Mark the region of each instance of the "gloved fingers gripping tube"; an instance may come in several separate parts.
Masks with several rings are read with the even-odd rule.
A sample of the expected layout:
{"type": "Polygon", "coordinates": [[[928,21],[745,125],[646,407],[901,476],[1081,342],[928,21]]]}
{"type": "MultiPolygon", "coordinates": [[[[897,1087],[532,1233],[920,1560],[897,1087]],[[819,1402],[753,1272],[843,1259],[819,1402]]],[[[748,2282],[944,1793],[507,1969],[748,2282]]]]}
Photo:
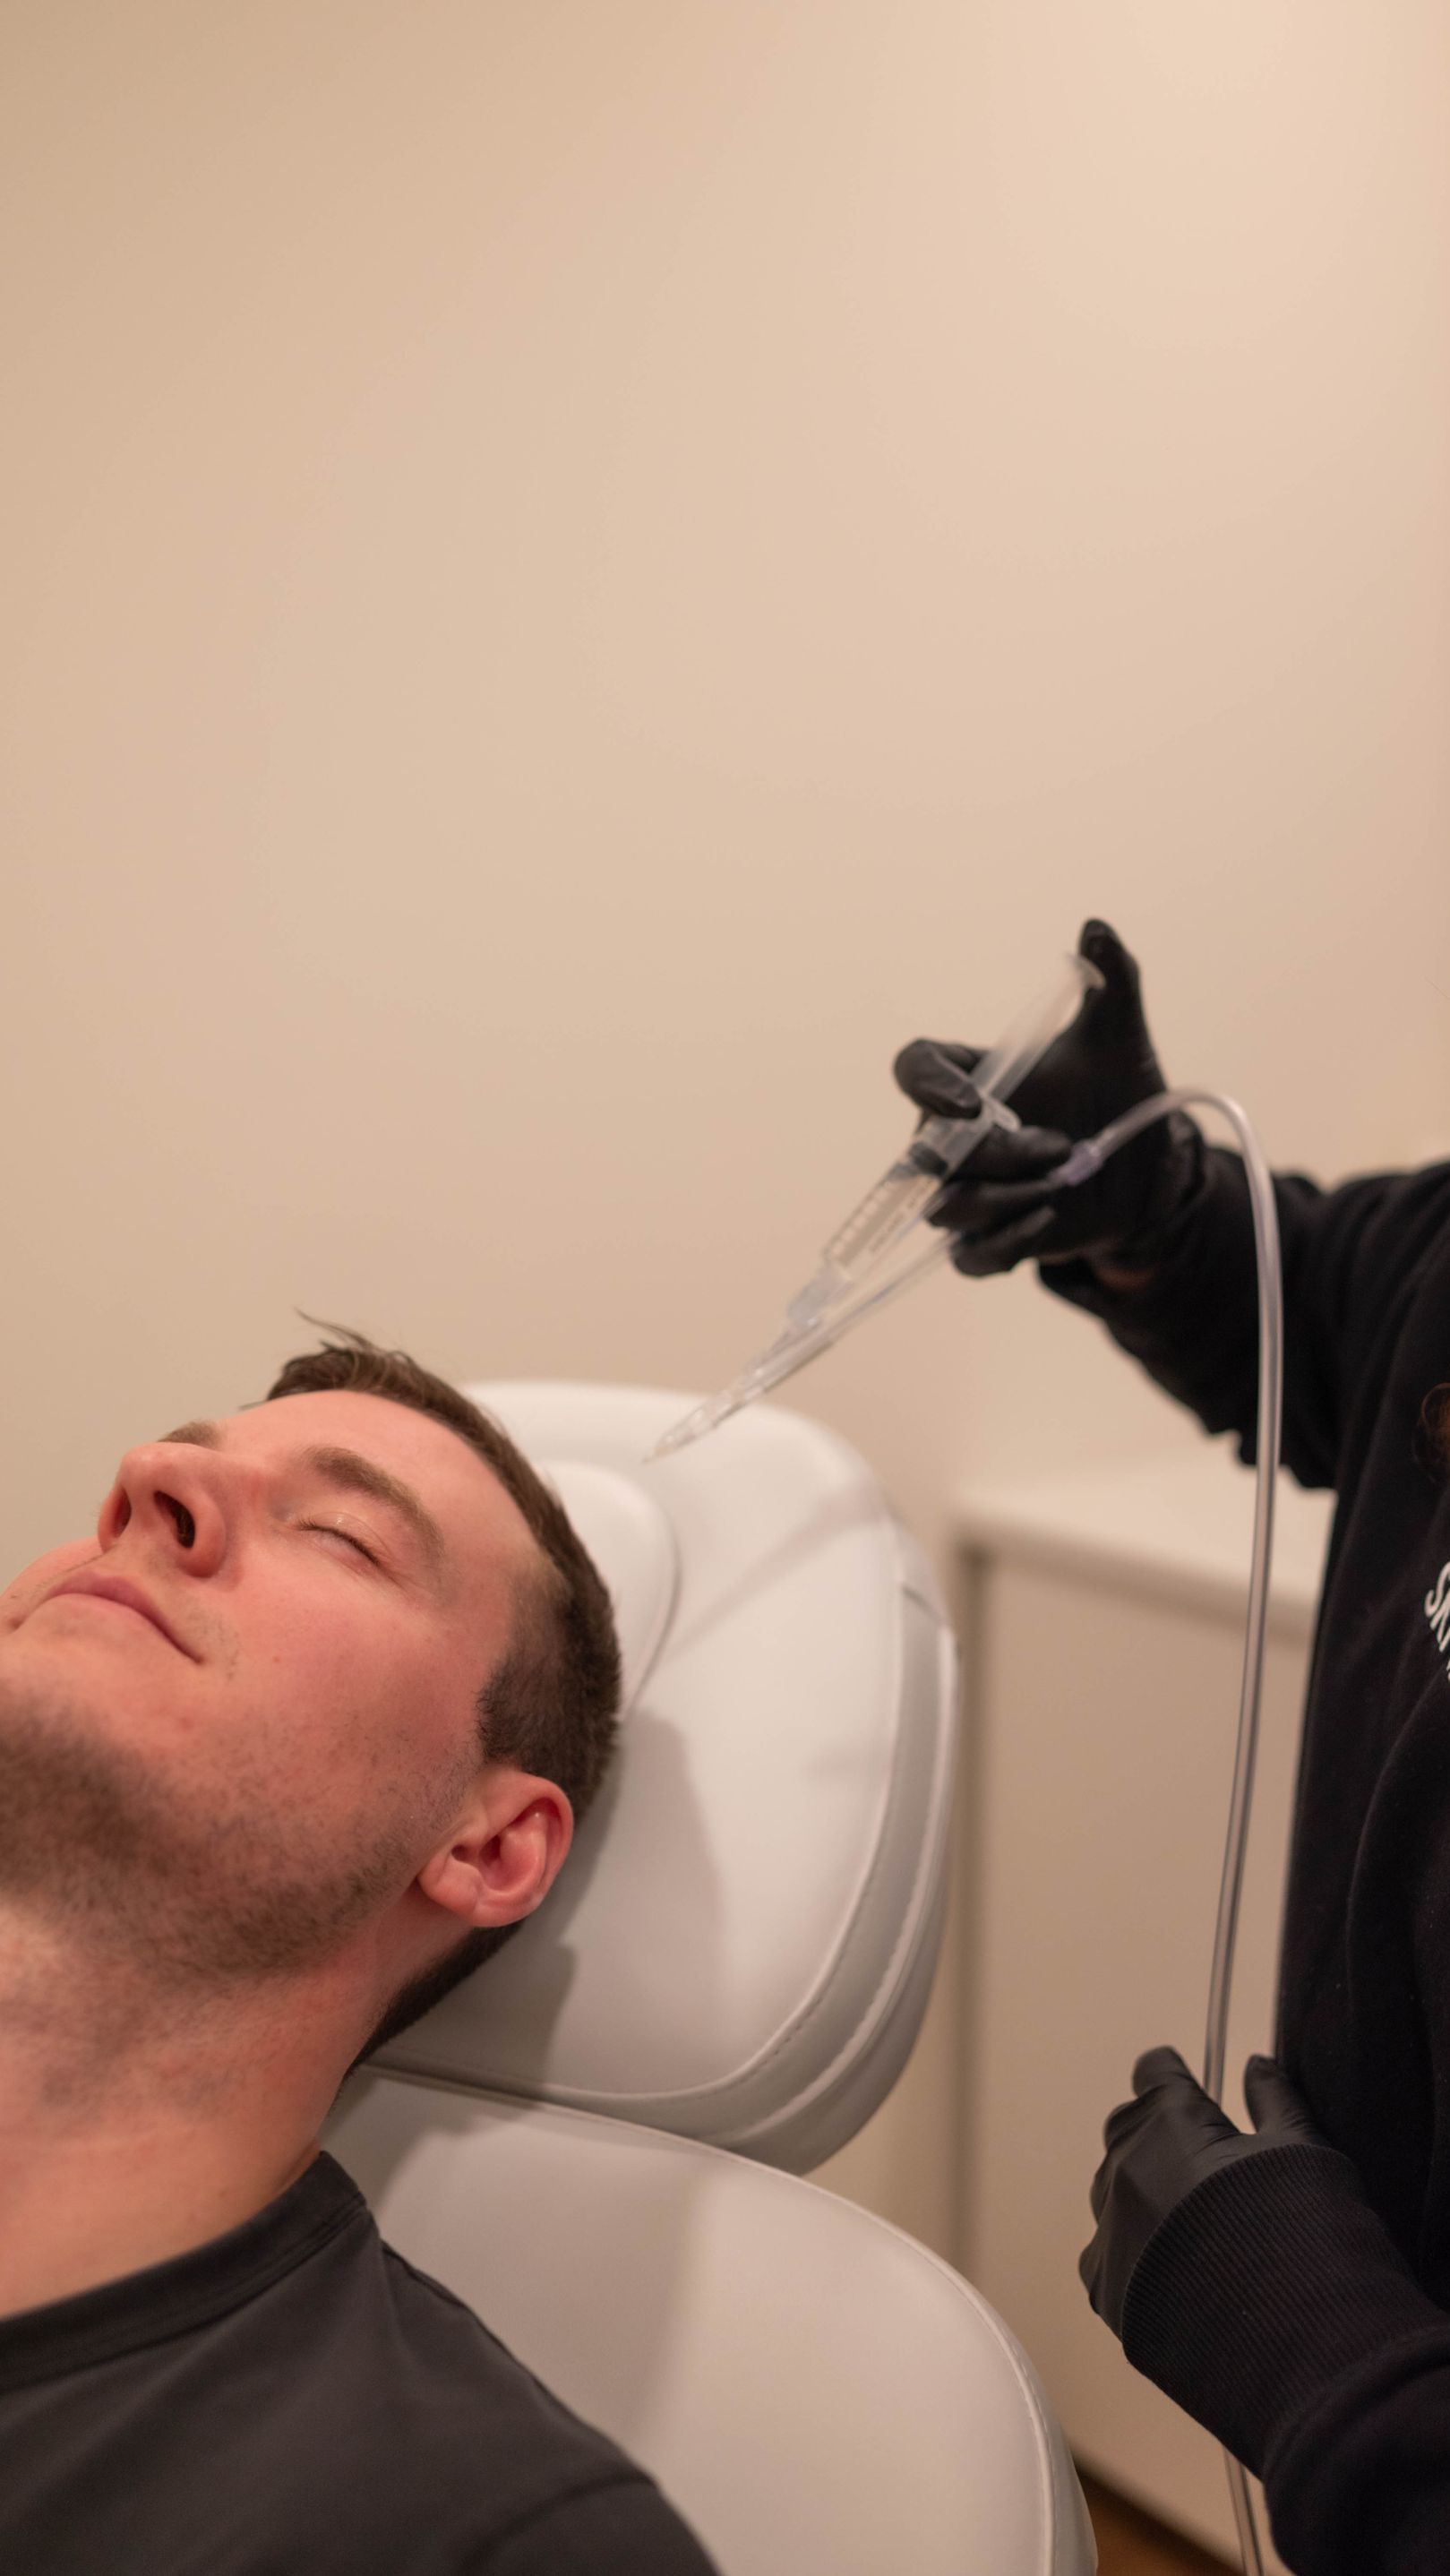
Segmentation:
{"type": "MultiPolygon", "coordinates": [[[[1215,2101],[1221,2096],[1225,2071],[1228,2019],[1259,1733],[1283,1390],[1283,1299],[1277,1210],[1271,1175],[1252,1126],[1240,1104],[1226,1096],[1195,1090],[1175,1090],[1142,1102],[1077,1147],[1058,1172],[1059,1183],[1070,1186],[1093,1175],[1107,1157],[1153,1121],[1177,1109],[1212,1108],[1228,1122],[1242,1151],[1254,1225],[1258,1294],[1259,1350],[1256,1494],[1243,1668],[1233,1777],[1215,1929],[1205,2033],[1203,2084],[1215,2101]]],[[[1245,2576],[1265,2576],[1246,2472],[1227,2451],[1224,2456],[1245,2576]]]]}
{"type": "Polygon", "coordinates": [[[1014,1129],[1020,1124],[1008,1098],[1034,1068],[1089,994],[1103,987],[1101,970],[1079,952],[1067,956],[1052,987],[1014,1020],[1002,1037],[976,1060],[968,1087],[976,1106],[972,1114],[928,1117],[912,1145],[929,1149],[935,1163],[924,1167],[914,1149],[896,1159],[824,1246],[816,1273],[790,1302],[782,1346],[791,1331],[805,1339],[835,1316],[842,1331],[880,1302],[877,1296],[851,1297],[865,1286],[870,1271],[898,1246],[938,1197],[941,1177],[956,1172],[995,1125],[1014,1129]]]}

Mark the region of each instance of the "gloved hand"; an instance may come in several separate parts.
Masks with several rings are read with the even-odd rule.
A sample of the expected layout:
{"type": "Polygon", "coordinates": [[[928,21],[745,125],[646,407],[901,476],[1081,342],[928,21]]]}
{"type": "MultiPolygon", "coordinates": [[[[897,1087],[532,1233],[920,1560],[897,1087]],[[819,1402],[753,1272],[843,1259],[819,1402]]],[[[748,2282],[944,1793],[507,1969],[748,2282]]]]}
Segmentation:
{"type": "MultiPolygon", "coordinates": [[[[1009,1270],[1027,1256],[1050,1262],[1080,1257],[1128,1274],[1150,1272],[1163,1233],[1200,1187],[1204,1144],[1196,1124],[1181,1111],[1168,1114],[1110,1158],[1097,1177],[1055,1193],[1051,1173],[1077,1139],[1094,1134],[1122,1112],[1167,1087],[1143,1016],[1137,965],[1107,923],[1091,919],[1082,930],[1078,951],[1098,968],[1103,983],[1086,994],[1077,1015],[1010,1099],[1022,1129],[996,1130],[977,1147],[930,1220],[950,1231],[954,1266],[973,1277],[1009,1270]]],[[[924,1115],[969,1116],[980,1100],[970,1077],[984,1050],[919,1039],[900,1051],[893,1068],[896,1080],[924,1115]]]]}
{"type": "Polygon", "coordinates": [[[1252,2056],[1245,2071],[1245,2092],[1256,2133],[1243,2134],[1196,2081],[1178,2051],[1164,2045],[1141,2056],[1133,2069],[1134,2100],[1115,2108],[1104,2127],[1106,2153],[1090,2189],[1097,2232],[1079,2259],[1079,2270],[1093,2308],[1121,2338],[1129,2286],[1135,2269],[1157,2227],[1203,2182],[1227,2166],[1286,2148],[1328,2151],[1296,2089],[1274,2059],[1252,2056]]]}

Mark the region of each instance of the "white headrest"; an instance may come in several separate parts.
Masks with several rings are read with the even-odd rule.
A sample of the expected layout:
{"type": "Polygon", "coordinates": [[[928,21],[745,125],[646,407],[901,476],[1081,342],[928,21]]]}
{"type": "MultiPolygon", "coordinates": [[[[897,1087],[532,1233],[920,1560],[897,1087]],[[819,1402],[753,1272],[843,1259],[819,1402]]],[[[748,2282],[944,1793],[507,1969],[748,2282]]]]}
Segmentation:
{"type": "Polygon", "coordinates": [[[622,1663],[621,1715],[631,1708],[652,1666],[667,1629],[679,1586],[679,1554],[672,1527],[658,1500],[616,1469],[575,1459],[534,1461],[557,1494],[604,1581],[613,1607],[622,1663]]]}
{"type": "Polygon", "coordinates": [[[925,2001],[939,1928],[955,1713],[955,1651],[931,1576],[861,1459],[822,1427],[776,1407],[756,1405],[698,1444],[648,1468],[642,1454],[693,1400],[688,1394],[596,1386],[504,1384],[469,1388],[553,1480],[611,1590],[619,1616],[630,1704],[615,1765],[552,1896],[501,1952],[381,2055],[381,2065],[493,2091],[535,2096],[709,2139],[803,2171],[821,2161],[868,2117],[904,2061],[925,2001]]]}

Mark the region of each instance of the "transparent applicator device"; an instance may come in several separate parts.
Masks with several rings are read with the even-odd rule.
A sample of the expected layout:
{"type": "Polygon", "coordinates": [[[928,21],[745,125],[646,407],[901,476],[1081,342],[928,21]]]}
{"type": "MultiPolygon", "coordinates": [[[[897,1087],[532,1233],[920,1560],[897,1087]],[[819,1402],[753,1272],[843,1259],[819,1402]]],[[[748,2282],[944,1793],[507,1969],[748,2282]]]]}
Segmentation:
{"type": "Polygon", "coordinates": [[[932,1117],[923,1121],[906,1153],[893,1162],[830,1238],[809,1281],[789,1303],[781,1331],[724,1390],[699,1405],[667,1432],[648,1455],[654,1460],[684,1448],[793,1374],[946,1257],[950,1246],[944,1237],[892,1264],[914,1229],[980,1142],[996,1128],[1018,1126],[1009,1098],[1076,1013],[1085,992],[1102,981],[1091,961],[1072,954],[1050,990],[1019,1016],[975,1067],[971,1078],[983,1100],[981,1112],[964,1118],[932,1117]],[[925,1173],[914,1155],[925,1148],[937,1167],[925,1173]]]}

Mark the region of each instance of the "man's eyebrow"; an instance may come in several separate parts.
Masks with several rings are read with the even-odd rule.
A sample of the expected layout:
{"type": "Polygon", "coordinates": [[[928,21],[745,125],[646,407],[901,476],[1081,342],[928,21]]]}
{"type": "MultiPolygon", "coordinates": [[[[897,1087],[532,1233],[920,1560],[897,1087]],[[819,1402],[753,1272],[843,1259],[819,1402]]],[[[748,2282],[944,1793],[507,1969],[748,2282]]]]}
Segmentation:
{"type": "MultiPolygon", "coordinates": [[[[413,1489],[361,1454],[345,1447],[321,1446],[302,1453],[300,1467],[334,1489],[366,1495],[392,1508],[412,1530],[434,1571],[442,1570],[448,1552],[441,1528],[413,1489]]],[[[225,1446],[225,1433],[219,1422],[199,1420],[186,1423],[163,1436],[163,1441],[220,1449],[225,1446]]]]}
{"type": "Polygon", "coordinates": [[[344,1447],[315,1447],[302,1454],[301,1467],[335,1489],[366,1495],[392,1508],[412,1529],[433,1569],[440,1570],[446,1560],[446,1546],[441,1528],[413,1489],[361,1454],[344,1447]]]}

